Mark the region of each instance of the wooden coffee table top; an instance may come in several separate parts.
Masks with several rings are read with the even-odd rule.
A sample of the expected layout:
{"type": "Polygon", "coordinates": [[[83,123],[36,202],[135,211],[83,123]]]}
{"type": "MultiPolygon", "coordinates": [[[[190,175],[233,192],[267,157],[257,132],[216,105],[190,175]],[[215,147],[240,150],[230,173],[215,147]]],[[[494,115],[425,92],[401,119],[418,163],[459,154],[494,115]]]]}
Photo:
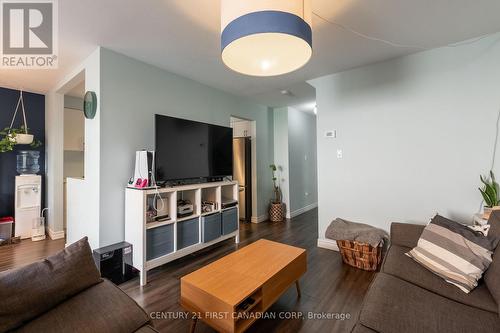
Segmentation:
{"type": "Polygon", "coordinates": [[[181,279],[184,283],[188,283],[207,293],[216,297],[227,304],[237,304],[247,297],[288,265],[300,256],[305,253],[304,249],[299,248],[263,239],[261,239],[206,266],[196,271],[185,276],[181,279]]]}

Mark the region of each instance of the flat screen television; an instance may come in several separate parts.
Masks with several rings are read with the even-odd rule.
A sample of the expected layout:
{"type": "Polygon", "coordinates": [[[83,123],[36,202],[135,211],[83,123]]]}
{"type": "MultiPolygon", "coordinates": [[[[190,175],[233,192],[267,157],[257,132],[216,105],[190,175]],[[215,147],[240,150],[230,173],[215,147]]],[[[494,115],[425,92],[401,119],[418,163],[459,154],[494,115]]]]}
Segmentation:
{"type": "Polygon", "coordinates": [[[209,124],[161,115],[155,115],[155,144],[156,166],[156,181],[175,181],[198,178],[219,178],[232,175],[233,171],[233,139],[232,128],[209,124]]]}

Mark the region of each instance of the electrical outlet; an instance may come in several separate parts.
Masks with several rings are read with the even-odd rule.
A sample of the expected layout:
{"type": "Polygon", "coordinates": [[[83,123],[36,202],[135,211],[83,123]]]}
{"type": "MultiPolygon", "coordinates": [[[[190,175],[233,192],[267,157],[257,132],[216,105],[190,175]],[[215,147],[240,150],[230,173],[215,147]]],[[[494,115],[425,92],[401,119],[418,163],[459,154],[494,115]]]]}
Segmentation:
{"type": "Polygon", "coordinates": [[[343,157],[343,153],[342,149],[337,149],[337,157],[338,159],[342,159],[343,157]]]}

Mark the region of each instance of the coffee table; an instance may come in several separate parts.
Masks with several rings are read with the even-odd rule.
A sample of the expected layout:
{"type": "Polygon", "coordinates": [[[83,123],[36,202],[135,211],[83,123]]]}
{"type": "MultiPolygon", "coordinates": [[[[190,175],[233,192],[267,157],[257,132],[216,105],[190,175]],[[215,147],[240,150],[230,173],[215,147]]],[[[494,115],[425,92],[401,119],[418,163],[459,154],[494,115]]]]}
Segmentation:
{"type": "Polygon", "coordinates": [[[307,262],[306,251],[303,249],[267,240],[261,239],[202,268],[181,278],[181,306],[188,311],[193,313],[193,320],[191,324],[191,333],[195,330],[197,319],[201,320],[219,332],[243,332],[264,312],[294,283],[297,289],[298,297],[300,297],[300,291],[299,278],[307,271],[307,262]]]}

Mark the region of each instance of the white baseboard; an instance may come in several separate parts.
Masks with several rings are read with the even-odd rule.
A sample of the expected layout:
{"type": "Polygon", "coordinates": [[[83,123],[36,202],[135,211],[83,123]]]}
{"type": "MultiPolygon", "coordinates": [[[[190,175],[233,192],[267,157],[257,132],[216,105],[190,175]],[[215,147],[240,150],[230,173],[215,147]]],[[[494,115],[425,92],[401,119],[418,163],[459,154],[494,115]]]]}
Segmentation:
{"type": "Polygon", "coordinates": [[[251,222],[254,223],[260,223],[268,220],[268,216],[269,215],[265,214],[257,217],[252,216],[251,218],[251,222]]]}
{"type": "Polygon", "coordinates": [[[64,230],[60,231],[54,231],[50,228],[47,228],[49,236],[52,240],[61,239],[65,237],[65,233],[64,230]]]}
{"type": "Polygon", "coordinates": [[[327,249],[335,251],[339,251],[336,241],[328,239],[324,239],[319,238],[317,242],[317,246],[321,248],[327,249]]]}
{"type": "Polygon", "coordinates": [[[314,203],[299,209],[294,211],[290,213],[290,218],[293,218],[306,212],[313,209],[318,207],[318,202],[314,203]]]}

